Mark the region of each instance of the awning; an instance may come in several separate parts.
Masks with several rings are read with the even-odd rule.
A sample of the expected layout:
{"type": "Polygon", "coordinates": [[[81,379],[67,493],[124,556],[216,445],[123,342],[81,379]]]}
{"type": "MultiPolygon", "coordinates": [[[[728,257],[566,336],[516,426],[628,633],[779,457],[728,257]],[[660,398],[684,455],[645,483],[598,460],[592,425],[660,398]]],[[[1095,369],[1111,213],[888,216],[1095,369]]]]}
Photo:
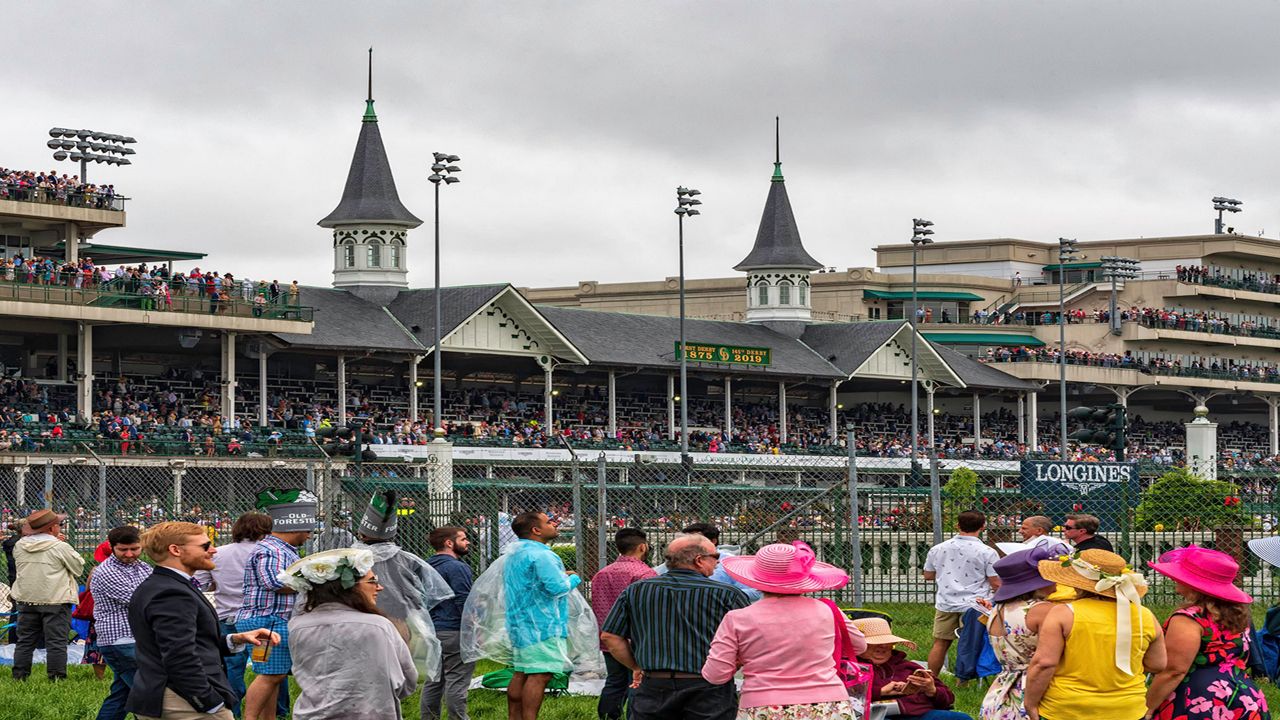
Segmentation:
{"type": "MultiPolygon", "coordinates": [[[[983,297],[973,293],[963,292],[933,291],[919,291],[916,295],[919,300],[983,301],[983,297]]],[[[864,299],[903,300],[912,300],[912,291],[892,291],[864,290],[864,299]]]]}
{"type": "MultiPolygon", "coordinates": [[[[208,254],[172,250],[140,248],[123,246],[105,245],[93,243],[81,243],[79,250],[79,255],[92,257],[100,264],[111,264],[121,261],[191,261],[204,259],[208,254]]],[[[65,243],[58,243],[54,250],[65,250],[65,243]]]]}
{"type": "Polygon", "coordinates": [[[947,345],[1017,346],[1040,347],[1046,344],[1033,335],[1016,333],[968,332],[923,332],[922,335],[931,342],[947,345]]]}
{"type": "MultiPolygon", "coordinates": [[[[1078,269],[1089,269],[1102,268],[1103,262],[1079,262],[1075,263],[1066,263],[1061,266],[1066,270],[1078,269]]],[[[1048,271],[1055,271],[1059,269],[1059,264],[1044,265],[1041,270],[1048,271]]]]}

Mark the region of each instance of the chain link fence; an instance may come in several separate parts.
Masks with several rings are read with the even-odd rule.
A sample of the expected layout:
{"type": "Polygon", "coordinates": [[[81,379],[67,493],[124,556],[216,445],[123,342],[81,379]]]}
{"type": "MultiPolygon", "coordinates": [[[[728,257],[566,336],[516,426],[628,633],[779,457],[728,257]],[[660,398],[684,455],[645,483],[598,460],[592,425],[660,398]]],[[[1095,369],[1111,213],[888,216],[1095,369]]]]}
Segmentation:
{"type": "MultiPolygon", "coordinates": [[[[429,554],[428,534],[445,523],[465,527],[473,538],[472,564],[482,571],[514,537],[509,524],[522,511],[545,511],[560,524],[556,551],[586,579],[615,557],[611,535],[622,526],[646,531],[657,564],[664,544],[690,522],[710,522],[721,529],[720,543],[747,554],[770,542],[802,539],[825,561],[849,570],[856,580],[839,598],[849,603],[933,603],[933,586],[921,578],[928,548],[955,533],[955,518],[961,510],[981,509],[989,518],[985,538],[989,543],[1020,542],[1023,519],[1046,515],[1059,538],[1068,513],[1097,516],[1104,536],[1138,569],[1164,551],[1192,542],[1226,551],[1241,560],[1241,585],[1263,603],[1277,599],[1275,572],[1246,552],[1246,541],[1274,533],[1278,521],[1273,476],[1236,474],[1207,482],[1176,468],[1098,463],[1064,465],[1050,461],[921,460],[914,470],[908,458],[857,458],[852,473],[847,456],[700,456],[692,463],[669,462],[672,454],[577,453],[561,461],[454,459],[447,467],[424,461],[358,464],[325,458],[268,459],[0,456],[0,508],[7,521],[44,505],[68,514],[68,536],[78,550],[89,554],[112,526],[184,519],[206,524],[215,542],[228,542],[234,518],[253,507],[257,491],[268,487],[305,488],[317,494],[321,527],[310,550],[349,544],[372,491],[381,487],[399,491],[400,544],[416,553],[429,554]]],[[[1175,602],[1171,582],[1152,576],[1152,595],[1157,602],[1175,602]]]]}

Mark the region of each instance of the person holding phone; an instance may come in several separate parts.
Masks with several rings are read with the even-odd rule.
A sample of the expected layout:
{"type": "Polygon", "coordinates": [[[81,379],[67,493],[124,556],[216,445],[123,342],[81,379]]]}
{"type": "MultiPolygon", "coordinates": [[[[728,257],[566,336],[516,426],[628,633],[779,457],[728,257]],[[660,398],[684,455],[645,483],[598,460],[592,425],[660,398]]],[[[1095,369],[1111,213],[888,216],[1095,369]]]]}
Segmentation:
{"type": "Polygon", "coordinates": [[[929,671],[907,657],[906,653],[895,648],[898,643],[915,650],[915,643],[893,634],[888,621],[882,618],[872,617],[853,621],[865,637],[868,647],[858,658],[873,665],[872,702],[895,701],[899,709],[897,716],[903,720],[972,720],[970,715],[952,710],[955,699],[953,692],[940,680],[929,671]]]}

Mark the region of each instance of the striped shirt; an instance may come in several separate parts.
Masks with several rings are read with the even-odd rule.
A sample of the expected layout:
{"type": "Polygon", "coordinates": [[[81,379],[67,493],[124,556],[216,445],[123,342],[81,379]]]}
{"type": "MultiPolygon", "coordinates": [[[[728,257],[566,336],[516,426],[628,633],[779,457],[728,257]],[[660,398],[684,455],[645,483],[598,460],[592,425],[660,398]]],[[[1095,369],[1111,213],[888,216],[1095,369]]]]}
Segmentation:
{"type": "Polygon", "coordinates": [[[94,601],[94,624],[98,646],[133,643],[133,635],[128,619],[128,606],[134,592],[141,583],[152,574],[152,567],[139,559],[125,564],[111,555],[93,570],[89,585],[94,601]]]}
{"type": "Polygon", "coordinates": [[[659,670],[699,674],[702,669],[718,626],[726,613],[750,605],[746,595],[736,588],[709,579],[689,569],[673,569],[664,575],[631,584],[618,598],[603,625],[602,631],[631,640],[633,656],[642,669],[652,671],[659,670]]]}
{"type": "Polygon", "coordinates": [[[236,621],[273,615],[287,618],[291,613],[296,597],[293,593],[276,592],[284,586],[276,576],[300,557],[296,549],[273,535],[268,535],[258,542],[245,565],[243,581],[243,603],[236,615],[236,621]]]}

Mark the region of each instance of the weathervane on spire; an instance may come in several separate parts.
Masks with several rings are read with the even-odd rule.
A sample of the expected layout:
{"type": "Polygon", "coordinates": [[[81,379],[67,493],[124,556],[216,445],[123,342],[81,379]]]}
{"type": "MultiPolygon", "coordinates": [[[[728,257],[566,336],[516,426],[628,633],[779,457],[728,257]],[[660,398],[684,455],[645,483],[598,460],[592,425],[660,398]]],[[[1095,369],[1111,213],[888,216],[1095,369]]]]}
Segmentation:
{"type": "Polygon", "coordinates": [[[775,115],[775,168],[772,180],[774,182],[784,182],[781,170],[780,151],[780,117],[775,115]]]}
{"type": "Polygon", "coordinates": [[[371,46],[368,51],[368,87],[366,105],[366,111],[363,120],[366,122],[377,122],[377,118],[373,108],[374,101],[372,95],[372,63],[373,49],[371,46]]]}

